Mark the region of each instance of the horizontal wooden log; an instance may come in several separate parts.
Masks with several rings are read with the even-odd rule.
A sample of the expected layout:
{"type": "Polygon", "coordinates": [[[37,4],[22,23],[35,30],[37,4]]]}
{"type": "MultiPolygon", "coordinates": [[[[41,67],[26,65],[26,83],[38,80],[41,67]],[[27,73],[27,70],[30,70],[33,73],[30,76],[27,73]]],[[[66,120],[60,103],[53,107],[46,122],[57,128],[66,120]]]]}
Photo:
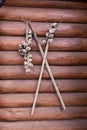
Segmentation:
{"type": "Polygon", "coordinates": [[[20,22],[21,18],[22,17],[24,17],[23,18],[27,20],[41,22],[41,21],[44,22],[42,21],[47,22],[59,22],[61,17],[62,17],[63,22],[73,22],[86,23],[87,21],[87,11],[85,10],[75,10],[67,9],[69,10],[65,9],[48,9],[46,8],[43,12],[43,8],[33,8],[21,7],[23,8],[19,7],[12,7],[4,6],[6,7],[2,7],[0,10],[0,19],[3,20],[19,20],[20,22]],[[22,16],[20,15],[22,14],[22,16]]]}
{"type": "MultiPolygon", "coordinates": [[[[37,80],[0,80],[0,93],[28,93],[28,92],[30,93],[35,92],[37,83],[37,80]]],[[[60,91],[63,92],[87,92],[87,80],[66,80],[62,79],[64,80],[56,80],[57,85],[60,91]]],[[[44,93],[55,92],[54,88],[52,84],[51,80],[42,80],[40,90],[41,94],[43,91],[44,93]]]]}
{"type": "MultiPolygon", "coordinates": [[[[62,37],[87,37],[87,31],[86,27],[87,29],[87,24],[67,24],[63,23],[61,24],[60,24],[55,34],[55,36],[62,37]]],[[[4,21],[0,21],[0,26],[1,24],[0,30],[0,34],[3,35],[15,35],[13,36],[25,35],[25,23],[23,22],[18,22],[4,21]]],[[[41,23],[41,21],[38,25],[38,22],[32,22],[32,27],[33,25],[34,30],[37,34],[39,36],[45,36],[46,32],[47,32],[50,25],[50,23],[41,23]]]]}
{"type": "MultiPolygon", "coordinates": [[[[28,107],[32,106],[33,102],[33,99],[35,94],[0,94],[0,107],[6,107],[4,108],[9,107],[28,107]]],[[[87,105],[87,93],[63,93],[61,94],[66,105],[67,106],[82,106],[87,105]]],[[[40,94],[39,94],[37,102],[37,106],[40,107],[48,107],[59,106],[57,107],[61,106],[60,102],[57,97],[57,95],[53,93],[54,94],[46,94],[42,93],[40,94]]]]}
{"type": "Polygon", "coordinates": [[[35,129],[40,130],[49,130],[47,129],[52,130],[87,130],[87,120],[83,119],[78,120],[80,119],[76,120],[62,120],[52,121],[54,120],[50,121],[49,120],[47,121],[30,121],[22,122],[24,121],[16,122],[0,122],[0,130],[21,130],[19,129],[24,130],[37,130],[35,129]]]}
{"type": "MultiPolygon", "coordinates": [[[[49,49],[49,51],[87,51],[87,38],[54,38],[54,40],[52,44],[50,44],[49,49]]],[[[3,51],[7,50],[10,51],[14,51],[18,50],[18,44],[21,43],[22,40],[23,42],[24,38],[25,37],[16,37],[10,36],[12,37],[8,36],[0,36],[0,50],[5,50],[3,51]]],[[[37,51],[38,49],[38,47],[34,40],[32,42],[32,49],[33,51],[37,51]]],[[[45,46],[46,45],[42,44],[42,40],[45,38],[41,38],[39,37],[38,39],[41,44],[44,50],[45,46]]]]}
{"type": "MultiPolygon", "coordinates": [[[[24,66],[0,66],[0,79],[38,79],[40,70],[40,66],[36,66],[32,67],[32,69],[31,73],[25,73],[24,66]]],[[[74,78],[87,78],[87,66],[51,66],[52,72],[54,77],[57,78],[64,78],[68,79],[72,78],[76,79],[74,78]]],[[[48,79],[49,79],[49,77],[48,73],[46,69],[44,69],[43,78],[48,79]]]]}
{"type": "Polygon", "coordinates": [[[32,117],[29,113],[31,112],[31,108],[4,108],[0,109],[0,121],[27,121],[31,120],[29,121],[34,120],[51,120],[66,119],[78,119],[79,117],[79,119],[83,118],[81,119],[85,118],[83,119],[87,118],[87,107],[66,107],[68,108],[64,111],[60,111],[62,110],[58,109],[58,107],[48,107],[42,108],[44,107],[39,107],[34,111],[36,111],[34,115],[32,117]]]}
{"type": "MultiPolygon", "coordinates": [[[[47,57],[48,63],[51,65],[87,65],[87,52],[48,52],[47,57]]],[[[9,51],[9,52],[7,51],[3,52],[5,51],[0,51],[0,65],[19,65],[23,64],[24,60],[24,58],[19,55],[18,51],[14,51],[14,52],[9,51]]],[[[34,65],[41,65],[42,63],[42,58],[40,52],[31,52],[32,56],[32,61],[34,65]]]]}
{"type": "Polygon", "coordinates": [[[47,0],[43,1],[35,0],[36,1],[28,0],[30,1],[26,0],[20,0],[22,1],[17,0],[14,1],[14,0],[9,1],[11,0],[6,0],[5,5],[10,5],[13,6],[11,5],[17,6],[21,6],[32,7],[36,7],[40,8],[38,7],[42,8],[40,7],[49,8],[68,8],[72,9],[70,8],[77,9],[87,9],[87,5],[83,2],[79,2],[73,1],[75,2],[69,1],[51,1],[47,0]]]}

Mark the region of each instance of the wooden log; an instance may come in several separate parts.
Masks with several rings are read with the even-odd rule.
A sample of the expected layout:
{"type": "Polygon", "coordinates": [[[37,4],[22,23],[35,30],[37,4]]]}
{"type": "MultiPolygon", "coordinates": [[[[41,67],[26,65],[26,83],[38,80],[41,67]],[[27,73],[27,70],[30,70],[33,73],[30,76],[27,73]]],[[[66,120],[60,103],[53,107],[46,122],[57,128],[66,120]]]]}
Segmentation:
{"type": "Polygon", "coordinates": [[[87,107],[83,107],[85,106],[81,107],[67,107],[66,111],[62,111],[59,109],[57,108],[59,107],[44,107],[46,108],[40,107],[36,108],[36,111],[34,115],[32,117],[29,113],[31,112],[31,108],[1,108],[0,111],[0,121],[24,121],[39,120],[52,120],[67,119],[79,119],[77,118],[82,119],[80,118],[84,119],[87,118],[87,107]]]}
{"type": "Polygon", "coordinates": [[[42,21],[47,22],[60,22],[61,16],[64,23],[65,22],[69,22],[73,23],[73,22],[77,23],[75,22],[80,23],[86,23],[87,21],[87,15],[86,17],[87,11],[85,10],[77,10],[67,9],[69,10],[63,9],[48,9],[46,8],[43,12],[43,8],[33,8],[21,7],[23,8],[19,7],[12,7],[4,6],[6,7],[2,7],[0,10],[0,19],[3,20],[19,20],[20,22],[21,18],[22,17],[24,17],[23,18],[27,20],[41,22],[41,21],[44,22],[42,21]],[[20,15],[22,14],[22,16],[20,15]]]}
{"type": "Polygon", "coordinates": [[[73,9],[71,8],[76,9],[87,9],[87,5],[83,2],[69,1],[51,1],[47,0],[43,1],[35,0],[36,1],[28,0],[30,1],[26,0],[20,0],[22,1],[17,0],[14,1],[14,0],[9,1],[11,0],[7,0],[5,3],[5,5],[16,6],[21,6],[32,7],[36,7],[40,8],[38,7],[42,8],[40,7],[47,8],[68,8],[73,9]]]}
{"type": "MultiPolygon", "coordinates": [[[[36,88],[37,80],[0,80],[0,93],[29,93],[27,92],[31,93],[35,92],[36,88]]],[[[56,82],[60,91],[63,92],[87,92],[87,86],[86,88],[87,84],[87,80],[66,80],[62,79],[64,80],[56,80],[56,82]]],[[[51,80],[42,80],[41,86],[40,89],[41,94],[42,92],[44,93],[55,92],[54,88],[52,84],[51,80]]]]}
{"type": "MultiPolygon", "coordinates": [[[[38,79],[40,70],[40,66],[36,66],[32,67],[32,69],[31,73],[27,73],[27,74],[25,73],[24,66],[0,66],[0,79],[38,79]]],[[[51,66],[52,71],[55,78],[63,78],[67,79],[74,78],[72,79],[81,78],[85,78],[86,80],[87,76],[87,66],[51,66]]],[[[46,69],[44,69],[43,78],[48,79],[49,79],[49,77],[48,73],[46,69]]]]}
{"type": "Polygon", "coordinates": [[[0,122],[0,130],[21,130],[19,129],[24,130],[30,130],[28,129],[33,130],[37,130],[35,129],[40,130],[49,130],[47,129],[52,130],[87,130],[87,120],[83,119],[80,119],[76,120],[62,120],[52,121],[54,120],[50,121],[49,120],[47,121],[48,120],[42,121],[30,121],[22,122],[24,121],[16,122],[0,122]]]}
{"type": "MultiPolygon", "coordinates": [[[[0,94],[0,106],[1,108],[6,107],[4,108],[9,107],[28,107],[32,106],[33,102],[34,94],[0,94]]],[[[82,106],[87,105],[87,93],[63,93],[61,94],[66,105],[67,106],[82,106]]],[[[61,106],[60,102],[57,97],[57,95],[53,93],[54,94],[46,94],[43,93],[39,94],[39,96],[37,102],[37,106],[40,107],[51,107],[56,106],[54,107],[59,106],[57,107],[61,106]]]]}
{"type": "MultiPolygon", "coordinates": [[[[57,30],[55,34],[55,36],[62,37],[87,37],[87,31],[86,27],[87,29],[87,24],[67,24],[63,23],[61,24],[60,24],[58,29],[57,30]]],[[[4,21],[0,21],[1,28],[0,29],[0,34],[3,35],[15,35],[13,36],[25,35],[25,23],[23,22],[18,22],[4,21]]],[[[45,36],[46,32],[47,32],[50,25],[50,23],[41,23],[41,21],[38,25],[38,22],[34,22],[34,24],[32,21],[32,25],[34,29],[34,30],[37,34],[39,36],[45,36]]]]}
{"type": "MultiPolygon", "coordinates": [[[[48,52],[47,59],[49,64],[52,65],[87,65],[87,52],[48,52]]],[[[24,60],[23,57],[20,56],[18,52],[19,51],[10,52],[12,51],[7,52],[9,51],[2,52],[4,51],[0,51],[0,65],[19,65],[23,64],[24,60]]],[[[33,64],[36,65],[41,65],[42,63],[42,58],[40,52],[31,52],[33,58],[32,59],[33,64]]]]}
{"type": "MultiPolygon", "coordinates": [[[[54,39],[53,43],[49,45],[49,51],[87,51],[87,38],[54,38],[54,39]]],[[[10,36],[12,37],[8,36],[0,36],[0,50],[4,51],[8,50],[9,51],[14,51],[18,50],[18,44],[22,42],[20,41],[23,41],[24,39],[24,37],[16,37],[10,36]]],[[[34,40],[32,42],[32,49],[33,51],[37,51],[38,49],[38,47],[34,40]]],[[[41,44],[44,50],[45,46],[42,42],[42,40],[45,38],[40,38],[39,36],[39,41],[41,44]]]]}

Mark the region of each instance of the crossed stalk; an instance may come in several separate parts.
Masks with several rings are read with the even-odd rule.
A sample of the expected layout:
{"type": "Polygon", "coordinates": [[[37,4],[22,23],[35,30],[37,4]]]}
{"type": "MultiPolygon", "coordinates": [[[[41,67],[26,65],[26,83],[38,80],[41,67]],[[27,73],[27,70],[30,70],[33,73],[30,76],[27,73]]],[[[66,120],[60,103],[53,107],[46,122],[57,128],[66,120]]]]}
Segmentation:
{"type": "Polygon", "coordinates": [[[66,109],[66,107],[63,100],[59,90],[55,81],[51,70],[47,60],[46,58],[49,46],[49,41],[46,45],[45,51],[44,53],[41,45],[38,40],[38,38],[35,32],[34,32],[30,22],[29,21],[29,26],[32,31],[34,38],[39,48],[41,55],[43,59],[43,60],[40,73],[38,82],[35,95],[33,104],[31,112],[31,115],[33,115],[35,108],[35,107],[37,100],[40,87],[42,77],[45,63],[46,65],[46,67],[50,76],[55,89],[59,100],[60,100],[60,102],[64,110],[66,109]]]}

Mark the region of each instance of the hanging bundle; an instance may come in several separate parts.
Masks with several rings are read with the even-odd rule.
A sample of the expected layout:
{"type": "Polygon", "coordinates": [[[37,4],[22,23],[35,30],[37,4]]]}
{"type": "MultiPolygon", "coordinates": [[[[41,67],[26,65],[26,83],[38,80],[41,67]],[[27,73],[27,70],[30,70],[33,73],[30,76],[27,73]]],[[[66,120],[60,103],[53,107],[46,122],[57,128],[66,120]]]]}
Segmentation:
{"type": "Polygon", "coordinates": [[[49,43],[47,42],[52,43],[53,42],[54,34],[57,28],[58,24],[57,23],[53,23],[52,25],[51,23],[51,26],[49,30],[46,34],[46,38],[47,39],[43,40],[44,45],[45,44],[49,43]]]}
{"type": "Polygon", "coordinates": [[[32,45],[32,32],[30,28],[29,30],[28,23],[27,21],[26,24],[26,37],[25,41],[22,41],[21,44],[19,44],[18,48],[20,56],[24,57],[24,67],[26,72],[30,72],[31,70],[32,65],[33,67],[32,60],[32,54],[31,56],[30,52],[32,45]]]}

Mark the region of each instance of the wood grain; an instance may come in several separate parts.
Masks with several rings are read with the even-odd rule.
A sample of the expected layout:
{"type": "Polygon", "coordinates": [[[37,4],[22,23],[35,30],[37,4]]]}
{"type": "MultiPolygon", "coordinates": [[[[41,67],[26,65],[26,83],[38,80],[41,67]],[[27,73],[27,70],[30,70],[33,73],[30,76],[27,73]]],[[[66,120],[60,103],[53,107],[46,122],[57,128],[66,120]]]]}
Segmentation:
{"type": "MultiPolygon", "coordinates": [[[[11,108],[16,107],[28,107],[32,106],[34,95],[35,94],[0,94],[0,107],[13,107],[11,108]]],[[[87,93],[62,93],[62,96],[64,101],[67,107],[68,106],[82,106],[87,105],[87,93]]],[[[39,96],[37,102],[37,106],[40,107],[50,107],[57,106],[61,106],[56,94],[55,93],[51,94],[46,94],[42,93],[44,94],[39,94],[39,96]]]]}
{"type": "Polygon", "coordinates": [[[24,121],[18,122],[0,122],[0,130],[21,130],[19,129],[24,130],[29,130],[27,129],[33,130],[37,130],[35,129],[40,130],[47,130],[45,129],[54,130],[60,130],[58,129],[63,130],[87,130],[87,120],[77,119],[79,120],[66,120],[60,121],[62,120],[52,121],[54,120],[50,121],[49,120],[47,121],[48,120],[42,121],[30,121],[22,122],[24,121]]]}
{"type": "Polygon", "coordinates": [[[83,107],[85,106],[81,107],[67,107],[66,111],[64,111],[57,108],[59,107],[44,107],[46,108],[40,107],[36,108],[35,111],[36,111],[34,115],[32,116],[30,116],[31,108],[1,108],[0,111],[0,121],[24,121],[39,120],[52,120],[67,119],[76,119],[80,118],[79,119],[83,118],[83,119],[87,118],[87,107],[83,107]]]}
{"type": "MultiPolygon", "coordinates": [[[[87,38],[54,38],[54,40],[52,44],[50,44],[49,49],[49,51],[87,51],[87,38]]],[[[0,50],[5,51],[14,51],[18,50],[18,44],[21,43],[22,40],[23,42],[24,38],[25,37],[21,37],[5,36],[0,36],[0,50]]],[[[38,51],[38,47],[34,40],[32,42],[32,50],[34,51],[38,51]]],[[[45,39],[40,37],[38,38],[39,40],[39,44],[40,42],[44,50],[45,47],[45,46],[46,45],[42,44],[42,40],[45,39]]]]}
{"type": "MultiPolygon", "coordinates": [[[[29,93],[27,92],[31,93],[35,92],[37,83],[37,80],[0,80],[0,93],[29,93]]],[[[64,80],[66,79],[58,80],[57,78],[56,82],[60,91],[63,92],[87,92],[87,80],[73,80],[75,79],[69,80],[64,80]]],[[[42,80],[40,90],[41,93],[45,92],[43,93],[48,93],[55,92],[53,85],[51,81],[52,80],[42,80]]]]}
{"type": "MultiPolygon", "coordinates": [[[[70,24],[70,23],[68,24],[62,23],[57,30],[55,34],[55,36],[60,37],[87,37],[87,31],[86,27],[87,29],[87,24],[70,24]]],[[[25,23],[21,22],[17,22],[5,21],[0,21],[0,35],[7,35],[20,36],[18,35],[22,36],[25,35],[25,23]]],[[[34,30],[37,34],[39,36],[45,36],[46,32],[47,32],[50,25],[50,23],[44,23],[40,22],[38,25],[38,22],[32,22],[32,27],[33,25],[34,30]]]]}
{"type": "MultiPolygon", "coordinates": [[[[26,74],[23,66],[0,66],[0,79],[38,79],[40,70],[40,66],[36,66],[32,67],[32,69],[31,73],[28,73],[26,74]]],[[[86,79],[87,77],[87,66],[51,66],[51,67],[54,77],[58,79],[59,78],[63,78],[68,79],[72,78],[74,79],[78,78],[82,78],[86,79]]],[[[49,79],[49,77],[48,73],[46,69],[44,69],[43,78],[48,79],[49,79]]]]}
{"type": "Polygon", "coordinates": [[[80,23],[86,23],[87,21],[87,11],[85,10],[81,11],[83,10],[77,10],[67,9],[69,10],[65,9],[52,9],[52,8],[50,9],[46,8],[43,12],[43,8],[35,8],[21,7],[23,8],[19,7],[13,7],[5,6],[1,8],[0,11],[0,19],[3,20],[18,20],[20,21],[22,17],[27,20],[34,21],[35,23],[35,21],[39,22],[37,21],[42,22],[40,21],[45,22],[60,22],[61,16],[64,23],[65,22],[72,22],[73,24],[73,22],[77,23],[75,22],[80,23]]]}
{"type": "MultiPolygon", "coordinates": [[[[87,52],[48,52],[47,57],[48,63],[51,65],[87,65],[87,52]]],[[[20,56],[18,52],[19,51],[10,52],[12,51],[7,52],[9,51],[2,52],[4,51],[0,51],[0,65],[22,65],[24,61],[23,57],[20,56]]],[[[30,52],[32,55],[32,61],[34,65],[41,65],[42,63],[42,58],[40,52],[30,52]]]]}
{"type": "Polygon", "coordinates": [[[1,18],[0,25],[0,130],[87,130],[87,69],[87,53],[87,14],[87,4],[84,2],[68,1],[44,0],[46,1],[34,0],[36,1],[28,0],[6,0],[5,5],[0,10],[0,20],[1,18]],[[33,66],[31,74],[26,74],[24,68],[23,63],[23,59],[19,56],[18,51],[18,45],[21,41],[25,39],[25,23],[21,19],[23,18],[32,21],[32,25],[39,38],[39,42],[40,42],[44,51],[45,45],[42,44],[42,40],[45,38],[45,34],[48,30],[50,23],[55,22],[59,22],[62,16],[63,22],[59,27],[55,34],[54,43],[50,44],[48,56],[48,60],[50,65],[57,84],[62,96],[67,108],[65,112],[61,109],[61,105],[58,99],[47,71],[45,67],[44,71],[43,78],[38,99],[37,104],[34,115],[30,117],[31,108],[35,94],[36,87],[41,65],[42,59],[38,50],[39,50],[34,40],[33,39],[32,46],[32,51],[34,67],[33,66]]]}
{"type": "Polygon", "coordinates": [[[5,5],[15,6],[19,6],[20,8],[20,6],[31,7],[36,7],[40,8],[38,7],[42,8],[40,7],[47,8],[61,8],[65,9],[63,8],[77,9],[87,9],[87,5],[83,2],[69,1],[53,1],[45,0],[45,3],[44,1],[34,0],[36,1],[28,0],[30,1],[26,0],[21,0],[21,2],[18,0],[13,1],[15,0],[13,0],[9,1],[11,0],[6,0],[5,5]]]}

